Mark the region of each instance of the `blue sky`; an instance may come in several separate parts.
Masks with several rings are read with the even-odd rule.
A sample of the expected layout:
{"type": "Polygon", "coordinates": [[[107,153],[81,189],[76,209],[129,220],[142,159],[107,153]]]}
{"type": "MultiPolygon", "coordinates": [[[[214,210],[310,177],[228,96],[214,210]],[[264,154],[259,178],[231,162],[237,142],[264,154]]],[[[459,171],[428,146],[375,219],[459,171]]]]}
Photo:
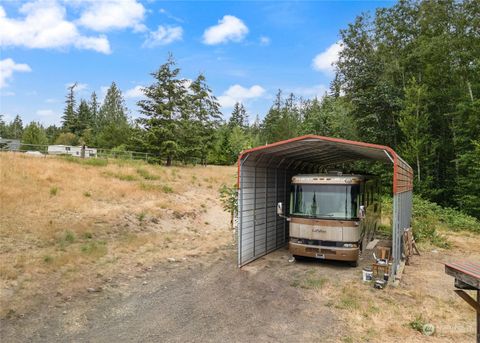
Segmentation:
{"type": "Polygon", "coordinates": [[[0,1],[0,112],[8,122],[18,113],[27,122],[34,120],[45,124],[60,123],[67,84],[78,82],[77,98],[88,98],[93,90],[102,98],[106,88],[114,80],[122,90],[132,117],[137,117],[136,103],[141,95],[139,88],[152,82],[149,74],[165,61],[168,52],[172,52],[182,70],[182,77],[192,79],[202,72],[222,105],[222,111],[227,119],[234,101],[244,102],[252,120],[257,113],[262,118],[271,105],[273,97],[279,88],[307,98],[323,94],[333,76],[331,65],[339,50],[339,31],[353,21],[356,15],[379,7],[392,6],[394,2],[368,1],[232,2],[106,0],[102,1],[86,0],[48,1],[0,1]]]}

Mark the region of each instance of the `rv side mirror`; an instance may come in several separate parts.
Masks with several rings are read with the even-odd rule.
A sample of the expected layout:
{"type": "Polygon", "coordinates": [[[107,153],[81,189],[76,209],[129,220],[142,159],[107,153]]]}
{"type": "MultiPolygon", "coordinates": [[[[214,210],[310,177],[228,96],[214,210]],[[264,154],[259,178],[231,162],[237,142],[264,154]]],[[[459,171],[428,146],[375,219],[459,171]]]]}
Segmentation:
{"type": "Polygon", "coordinates": [[[283,216],[283,206],[282,202],[278,202],[277,205],[277,213],[279,216],[283,216]]]}
{"type": "Polygon", "coordinates": [[[360,205],[358,216],[361,219],[365,218],[365,207],[364,205],[360,205]]]}

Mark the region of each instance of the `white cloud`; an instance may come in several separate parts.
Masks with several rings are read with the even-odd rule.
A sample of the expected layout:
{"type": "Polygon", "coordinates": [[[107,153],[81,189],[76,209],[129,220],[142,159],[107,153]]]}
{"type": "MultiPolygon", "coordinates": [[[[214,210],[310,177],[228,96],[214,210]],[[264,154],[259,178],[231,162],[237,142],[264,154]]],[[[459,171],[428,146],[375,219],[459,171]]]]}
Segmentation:
{"type": "Polygon", "coordinates": [[[260,41],[260,45],[266,46],[270,44],[271,41],[269,37],[265,36],[261,36],[259,40],[260,41]]]}
{"type": "Polygon", "coordinates": [[[135,87],[124,92],[124,97],[127,98],[140,98],[144,96],[144,94],[142,90],[143,88],[143,86],[137,85],[135,87]]]}
{"type": "Polygon", "coordinates": [[[219,20],[217,25],[212,26],[205,30],[203,37],[204,44],[213,45],[223,43],[230,41],[238,42],[242,40],[246,36],[248,32],[248,28],[243,21],[236,17],[231,15],[226,15],[221,19],[219,20]]]}
{"type": "Polygon", "coordinates": [[[16,19],[8,18],[3,7],[0,6],[0,41],[0,46],[21,46],[29,48],[65,48],[71,46],[81,49],[92,50],[106,54],[111,52],[108,39],[104,35],[94,36],[85,36],[80,34],[75,24],[65,19],[66,15],[66,8],[54,1],[34,1],[23,4],[18,11],[25,16],[21,19],[16,19]]]}
{"type": "Polygon", "coordinates": [[[14,72],[30,72],[31,68],[26,64],[18,63],[14,62],[14,60],[10,58],[0,60],[0,89],[6,86],[7,84],[7,80],[11,78],[14,72]]]}
{"type": "Polygon", "coordinates": [[[334,72],[334,68],[333,63],[337,61],[339,53],[342,49],[341,42],[337,42],[328,47],[326,50],[316,56],[313,60],[312,65],[315,70],[323,72],[327,74],[331,74],[334,72]]]}
{"type": "Polygon", "coordinates": [[[117,29],[133,28],[134,31],[141,32],[146,30],[146,26],[142,23],[146,11],[143,5],[136,0],[103,0],[99,1],[85,1],[88,5],[81,15],[77,22],[80,25],[96,31],[104,32],[117,29]]]}
{"type": "Polygon", "coordinates": [[[319,85],[315,85],[310,87],[300,87],[294,88],[288,91],[296,95],[301,96],[305,98],[315,98],[315,97],[319,99],[323,98],[326,92],[328,92],[328,87],[324,85],[320,84],[319,85]]]}
{"type": "Polygon", "coordinates": [[[171,19],[180,23],[184,23],[184,20],[171,14],[170,12],[163,8],[161,8],[158,12],[166,16],[170,19],[171,19]]]}
{"type": "Polygon", "coordinates": [[[245,88],[237,84],[236,85],[230,86],[222,95],[217,98],[222,107],[227,107],[225,108],[233,107],[236,102],[243,102],[250,99],[257,98],[261,96],[265,93],[265,89],[258,85],[255,85],[249,88],[245,88]]]}
{"type": "Polygon", "coordinates": [[[2,92],[1,95],[4,96],[15,96],[16,93],[14,92],[9,91],[7,92],[2,92]]]}
{"type": "Polygon", "coordinates": [[[38,115],[43,117],[47,117],[55,115],[55,112],[53,110],[47,109],[42,109],[44,110],[39,110],[35,113],[38,115]]]}
{"type": "MultiPolygon", "coordinates": [[[[84,83],[79,83],[77,82],[75,87],[73,91],[80,92],[84,90],[88,89],[88,84],[84,83]]],[[[69,88],[75,83],[73,82],[65,84],[65,88],[69,88]]]]}
{"type": "Polygon", "coordinates": [[[160,25],[156,31],[150,32],[148,37],[143,44],[144,47],[148,47],[150,48],[162,45],[166,45],[178,40],[182,40],[183,31],[182,27],[178,26],[173,27],[165,26],[160,25]]]}

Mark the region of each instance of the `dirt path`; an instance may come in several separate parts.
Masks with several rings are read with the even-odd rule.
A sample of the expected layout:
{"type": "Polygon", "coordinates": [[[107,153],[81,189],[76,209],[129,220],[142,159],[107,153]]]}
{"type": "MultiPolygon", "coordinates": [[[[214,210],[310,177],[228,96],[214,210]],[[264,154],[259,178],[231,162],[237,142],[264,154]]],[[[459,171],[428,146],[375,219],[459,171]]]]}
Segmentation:
{"type": "Polygon", "coordinates": [[[288,284],[289,280],[277,272],[282,268],[268,268],[269,263],[287,265],[286,254],[281,252],[266,264],[264,260],[242,271],[235,267],[234,249],[228,248],[193,263],[177,262],[159,265],[131,279],[125,280],[112,280],[100,293],[87,293],[85,297],[65,302],[38,315],[4,320],[1,324],[1,336],[5,342],[66,342],[223,342],[227,341],[244,342],[258,341],[271,342],[316,341],[332,341],[341,328],[331,310],[326,307],[319,313],[318,308],[314,311],[301,290],[288,284]],[[257,273],[258,268],[262,269],[262,273],[257,273]]]}

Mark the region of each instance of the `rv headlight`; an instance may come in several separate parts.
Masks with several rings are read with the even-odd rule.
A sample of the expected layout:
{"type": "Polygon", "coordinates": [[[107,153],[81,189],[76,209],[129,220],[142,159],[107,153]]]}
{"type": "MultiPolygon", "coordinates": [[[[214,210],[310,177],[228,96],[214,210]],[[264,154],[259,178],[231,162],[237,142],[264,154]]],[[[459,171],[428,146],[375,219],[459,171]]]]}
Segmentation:
{"type": "Polygon", "coordinates": [[[357,244],[347,243],[342,246],[345,248],[356,248],[357,246],[357,244]]]}

